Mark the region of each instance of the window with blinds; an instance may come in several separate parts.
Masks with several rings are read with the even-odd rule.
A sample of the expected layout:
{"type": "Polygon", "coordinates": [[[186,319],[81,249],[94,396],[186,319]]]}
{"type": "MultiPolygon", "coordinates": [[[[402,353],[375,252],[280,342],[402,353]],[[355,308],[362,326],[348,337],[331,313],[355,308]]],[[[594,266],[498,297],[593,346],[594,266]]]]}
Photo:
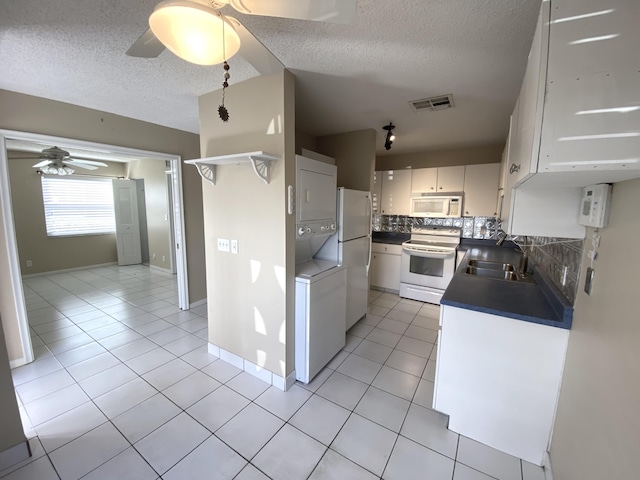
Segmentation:
{"type": "Polygon", "coordinates": [[[107,234],[115,234],[115,221],[112,183],[110,179],[84,179],[76,177],[65,177],[67,178],[42,176],[41,177],[47,236],[69,236],[107,234]]]}

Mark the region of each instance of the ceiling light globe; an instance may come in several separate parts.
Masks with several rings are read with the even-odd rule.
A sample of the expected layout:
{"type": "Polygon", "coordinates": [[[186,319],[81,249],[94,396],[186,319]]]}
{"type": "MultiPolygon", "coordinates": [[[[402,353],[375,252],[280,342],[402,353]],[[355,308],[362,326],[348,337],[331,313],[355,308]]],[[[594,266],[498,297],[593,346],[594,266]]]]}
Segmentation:
{"type": "Polygon", "coordinates": [[[230,23],[224,21],[216,11],[206,6],[190,1],[164,1],[159,4],[149,18],[149,25],[155,36],[172,52],[179,57],[189,62],[201,65],[212,65],[220,63],[236,54],[240,46],[240,39],[237,33],[230,23]],[[224,53],[223,50],[223,33],[224,37],[224,53]]]}
{"type": "Polygon", "coordinates": [[[394,134],[391,134],[389,137],[389,141],[393,142],[393,140],[394,142],[396,138],[394,134]]]}

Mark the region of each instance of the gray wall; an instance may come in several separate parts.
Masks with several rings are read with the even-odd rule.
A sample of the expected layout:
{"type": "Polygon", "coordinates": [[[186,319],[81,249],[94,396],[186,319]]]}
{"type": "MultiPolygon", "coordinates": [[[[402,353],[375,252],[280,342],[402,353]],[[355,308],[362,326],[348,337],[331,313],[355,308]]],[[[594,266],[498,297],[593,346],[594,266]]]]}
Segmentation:
{"type": "Polygon", "coordinates": [[[166,167],[164,161],[150,159],[134,161],[129,164],[129,179],[144,179],[144,191],[146,210],[146,217],[149,258],[149,264],[165,269],[170,270],[171,266],[170,260],[171,250],[171,224],[169,220],[170,210],[168,200],[166,167]]]}
{"type": "Polygon", "coordinates": [[[496,163],[500,163],[502,159],[502,153],[504,149],[504,144],[482,146],[422,152],[417,153],[377,156],[375,171],[399,169],[409,167],[414,168],[421,168],[477,164],[496,163]]]}
{"type": "MultiPolygon", "coordinates": [[[[116,262],[117,258],[116,239],[114,234],[62,237],[47,237],[41,183],[41,177],[32,166],[36,161],[24,158],[24,152],[9,152],[9,171],[14,221],[22,274],[26,275],[87,266],[116,262]],[[31,268],[26,265],[27,259],[32,261],[31,268]]],[[[102,168],[99,174],[113,177],[122,177],[125,172],[123,163],[109,162],[107,168],[102,168]]]]}
{"type": "Polygon", "coordinates": [[[318,152],[336,159],[338,186],[356,190],[371,191],[373,186],[373,178],[375,163],[375,143],[376,135],[373,129],[357,131],[321,137],[317,138],[318,152]]]}
{"type": "Polygon", "coordinates": [[[639,291],[638,272],[640,265],[636,244],[640,234],[638,207],[640,203],[640,179],[613,184],[611,217],[607,228],[600,229],[601,239],[598,255],[594,263],[595,275],[592,293],[589,297],[583,290],[586,268],[591,265],[586,253],[591,247],[594,229],[588,229],[582,261],[582,266],[557,413],[551,446],[551,461],[555,480],[637,479],[640,471],[640,325],[638,311],[638,297],[639,291]]]}

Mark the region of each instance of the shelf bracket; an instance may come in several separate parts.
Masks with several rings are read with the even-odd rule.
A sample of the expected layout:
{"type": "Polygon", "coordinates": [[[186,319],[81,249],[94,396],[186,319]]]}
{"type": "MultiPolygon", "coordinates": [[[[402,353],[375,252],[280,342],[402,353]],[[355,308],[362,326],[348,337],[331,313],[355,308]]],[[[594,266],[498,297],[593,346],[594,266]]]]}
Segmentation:
{"type": "Polygon", "coordinates": [[[198,172],[203,179],[209,182],[213,185],[215,185],[216,179],[215,169],[215,165],[211,165],[202,163],[195,163],[196,169],[197,167],[198,172]]]}
{"type": "Polygon", "coordinates": [[[216,183],[216,165],[237,165],[243,163],[250,162],[256,175],[268,185],[270,181],[271,162],[276,161],[279,157],[262,151],[253,151],[255,152],[242,153],[189,160],[185,160],[185,164],[195,165],[201,177],[213,185],[216,183]]]}
{"type": "Polygon", "coordinates": [[[253,169],[257,176],[263,180],[267,185],[270,183],[270,166],[271,160],[258,157],[254,156],[249,156],[253,169]]]}

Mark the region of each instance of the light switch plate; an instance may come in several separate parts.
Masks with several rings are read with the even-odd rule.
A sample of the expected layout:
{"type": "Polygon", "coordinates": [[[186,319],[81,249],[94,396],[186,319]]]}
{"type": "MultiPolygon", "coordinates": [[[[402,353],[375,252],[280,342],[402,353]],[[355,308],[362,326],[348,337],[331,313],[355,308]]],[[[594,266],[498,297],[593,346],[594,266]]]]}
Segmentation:
{"type": "Polygon", "coordinates": [[[229,239],[219,238],[217,240],[218,249],[219,251],[228,252],[230,251],[230,244],[229,239]]]}
{"type": "Polygon", "coordinates": [[[231,242],[231,253],[233,254],[237,254],[238,252],[238,241],[234,239],[232,239],[231,242]]]}

